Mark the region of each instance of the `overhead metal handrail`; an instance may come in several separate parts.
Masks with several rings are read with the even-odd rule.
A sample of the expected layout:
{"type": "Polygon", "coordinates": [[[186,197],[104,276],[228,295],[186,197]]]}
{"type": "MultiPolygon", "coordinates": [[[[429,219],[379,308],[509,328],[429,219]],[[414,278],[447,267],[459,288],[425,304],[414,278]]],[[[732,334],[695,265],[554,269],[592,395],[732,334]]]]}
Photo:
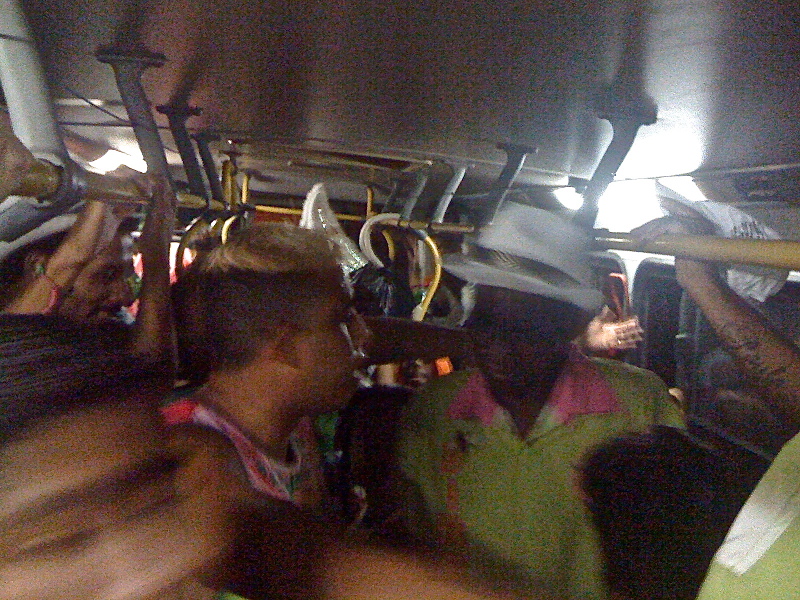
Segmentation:
{"type": "MultiPolygon", "coordinates": [[[[644,244],[628,234],[612,233],[605,230],[595,230],[596,248],[647,252],[701,260],[739,264],[751,264],[783,269],[800,270],[800,242],[784,240],[731,239],[712,236],[666,235],[644,244]]],[[[86,172],[83,198],[114,203],[135,203],[140,204],[149,202],[149,196],[132,180],[86,172]]],[[[13,195],[45,198],[59,189],[64,172],[62,168],[46,161],[38,160],[15,191],[13,195]]],[[[467,234],[476,231],[475,226],[452,223],[432,223],[425,221],[391,218],[383,224],[404,228],[427,231],[432,234],[467,234]]],[[[259,212],[300,216],[302,209],[260,205],[249,206],[259,212]]],[[[179,192],[179,205],[197,208],[205,207],[206,199],[179,192]]],[[[336,214],[339,220],[361,222],[367,219],[366,215],[336,214]]],[[[212,202],[212,209],[222,211],[223,205],[212,202]]]]}
{"type": "Polygon", "coordinates": [[[654,240],[642,243],[630,235],[597,230],[595,240],[598,248],[646,252],[704,261],[734,264],[747,264],[791,270],[800,270],[800,242],[784,240],[772,240],[741,238],[722,238],[714,236],[684,235],[664,235],[654,240]]]}
{"type": "MultiPolygon", "coordinates": [[[[133,179],[111,176],[81,170],[81,198],[88,200],[97,200],[109,203],[132,203],[141,204],[149,202],[150,197],[133,179]]],[[[64,176],[71,176],[61,167],[44,160],[37,160],[18,186],[12,193],[13,195],[46,199],[62,187],[64,176]]],[[[178,196],[179,205],[189,208],[205,208],[207,203],[204,198],[179,191],[178,196]]],[[[223,205],[212,202],[210,207],[215,210],[221,210],[223,205]]]]}

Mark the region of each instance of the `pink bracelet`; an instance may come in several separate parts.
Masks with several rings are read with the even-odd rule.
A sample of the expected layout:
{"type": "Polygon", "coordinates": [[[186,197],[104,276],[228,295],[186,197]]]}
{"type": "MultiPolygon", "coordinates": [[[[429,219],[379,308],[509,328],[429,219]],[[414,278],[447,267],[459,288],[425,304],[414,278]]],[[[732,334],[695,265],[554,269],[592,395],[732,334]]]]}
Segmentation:
{"type": "Polygon", "coordinates": [[[55,283],[55,281],[43,272],[39,276],[47,281],[51,285],[50,295],[47,307],[42,312],[42,314],[51,314],[57,306],[62,296],[62,287],[55,283]]]}

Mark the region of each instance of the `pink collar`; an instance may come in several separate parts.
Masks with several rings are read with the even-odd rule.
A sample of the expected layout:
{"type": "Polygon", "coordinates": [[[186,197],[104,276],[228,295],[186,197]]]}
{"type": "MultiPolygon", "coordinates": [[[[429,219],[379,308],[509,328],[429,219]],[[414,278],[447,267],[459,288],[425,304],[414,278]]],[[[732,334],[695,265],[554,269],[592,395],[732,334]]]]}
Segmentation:
{"type": "Polygon", "coordinates": [[[294,464],[285,464],[270,458],[264,453],[235,425],[207,406],[190,399],[181,399],[166,406],[161,409],[163,419],[169,425],[193,423],[216,430],[229,439],[235,447],[252,487],[263,494],[279,500],[296,503],[293,493],[303,470],[304,451],[293,433],[291,443],[295,458],[294,464]]]}
{"type": "MultiPolygon", "coordinates": [[[[620,412],[622,408],[613,387],[609,384],[592,361],[571,345],[568,359],[554,386],[546,406],[550,408],[558,424],[569,424],[576,416],[620,412]]],[[[496,402],[481,372],[475,372],[457,394],[448,409],[447,416],[452,419],[467,420],[477,419],[483,426],[488,427],[493,423],[498,412],[503,410],[496,402]]]]}
{"type": "Polygon", "coordinates": [[[569,352],[569,358],[556,383],[547,404],[553,407],[557,421],[562,424],[570,423],[574,417],[586,415],[621,412],[622,408],[615,391],[594,363],[585,355],[572,345],[569,352]]]}

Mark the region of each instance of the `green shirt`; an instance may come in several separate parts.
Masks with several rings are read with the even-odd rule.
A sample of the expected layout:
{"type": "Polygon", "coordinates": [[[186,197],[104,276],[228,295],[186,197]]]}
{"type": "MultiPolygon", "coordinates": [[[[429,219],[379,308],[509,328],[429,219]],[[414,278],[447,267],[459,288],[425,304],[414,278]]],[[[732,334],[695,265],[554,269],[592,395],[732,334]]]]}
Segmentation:
{"type": "Polygon", "coordinates": [[[447,544],[453,543],[453,530],[458,529],[477,574],[524,588],[543,586],[569,598],[606,598],[598,540],[577,486],[577,471],[588,450],[607,439],[626,432],[643,431],[655,423],[682,426],[682,419],[663,382],[655,374],[619,362],[581,357],[577,362],[578,370],[562,382],[563,374],[527,438],[521,439],[508,414],[481,391],[473,372],[460,372],[435,380],[419,393],[405,413],[402,425],[399,458],[403,470],[427,508],[425,520],[411,514],[408,525],[419,535],[447,544]]]}
{"type": "Polygon", "coordinates": [[[800,596],[800,435],[797,435],[784,446],[738,515],[725,541],[716,554],[697,600],[797,600],[800,596]]]}

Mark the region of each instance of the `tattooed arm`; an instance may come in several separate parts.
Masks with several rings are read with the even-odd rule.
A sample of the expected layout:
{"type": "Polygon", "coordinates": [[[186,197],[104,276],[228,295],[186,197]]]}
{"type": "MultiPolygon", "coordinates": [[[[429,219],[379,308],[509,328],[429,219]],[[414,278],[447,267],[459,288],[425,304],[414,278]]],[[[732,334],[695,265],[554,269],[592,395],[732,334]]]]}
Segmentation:
{"type": "MultiPolygon", "coordinates": [[[[790,420],[795,430],[800,432],[800,348],[769,326],[764,317],[731,290],[718,276],[716,267],[712,264],[693,260],[676,258],[675,265],[678,282],[699,307],[721,341],[734,357],[743,371],[763,393],[763,397],[777,413],[790,420]]],[[[630,232],[642,240],[654,239],[664,234],[686,234],[703,235],[713,232],[713,226],[703,218],[674,215],[652,221],[630,232]]]]}
{"type": "MultiPolygon", "coordinates": [[[[743,371],[763,393],[763,397],[777,413],[790,420],[795,430],[800,431],[800,348],[770,327],[763,317],[719,279],[716,268],[713,264],[687,259],[676,258],[675,265],[678,282],[699,307],[721,341],[734,357],[743,371]]],[[[663,234],[709,234],[714,228],[709,222],[697,217],[671,216],[649,222],[631,233],[643,240],[653,239],[663,234]]]]}
{"type": "Polygon", "coordinates": [[[780,414],[791,420],[796,429],[800,431],[800,349],[769,326],[761,315],[736,294],[718,278],[716,270],[711,264],[677,258],[675,264],[678,281],[702,311],[705,317],[727,349],[732,353],[747,376],[764,391],[764,396],[780,414]]]}

